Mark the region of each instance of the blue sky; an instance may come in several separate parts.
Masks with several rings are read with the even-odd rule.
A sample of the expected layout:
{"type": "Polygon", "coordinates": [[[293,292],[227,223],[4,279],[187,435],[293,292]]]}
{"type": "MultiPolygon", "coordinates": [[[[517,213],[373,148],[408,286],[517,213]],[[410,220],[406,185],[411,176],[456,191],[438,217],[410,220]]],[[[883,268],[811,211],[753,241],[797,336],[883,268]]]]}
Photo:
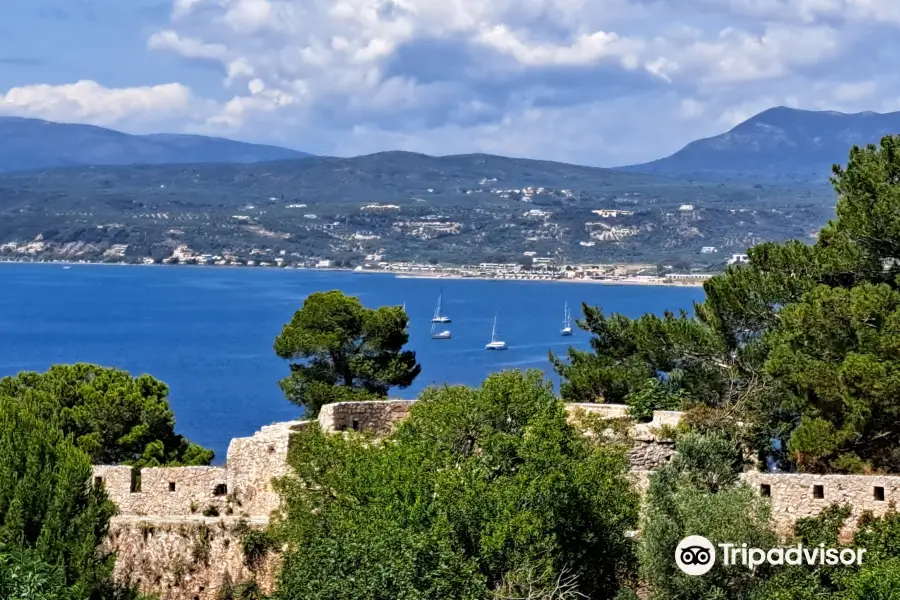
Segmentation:
{"type": "Polygon", "coordinates": [[[484,152],[604,166],[628,164],[667,155],[694,139],[719,133],[773,105],[848,112],[900,110],[900,2],[894,0],[129,0],[0,0],[0,113],[95,124],[131,132],[192,132],[281,145],[321,154],[347,156],[395,148],[437,154],[484,152]]]}

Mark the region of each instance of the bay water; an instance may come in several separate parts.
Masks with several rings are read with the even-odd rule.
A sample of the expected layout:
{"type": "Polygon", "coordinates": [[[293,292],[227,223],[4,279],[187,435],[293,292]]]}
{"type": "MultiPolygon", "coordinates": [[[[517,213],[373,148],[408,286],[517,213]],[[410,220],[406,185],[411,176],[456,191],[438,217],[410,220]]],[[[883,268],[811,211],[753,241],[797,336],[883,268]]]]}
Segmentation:
{"type": "Polygon", "coordinates": [[[633,317],[646,312],[687,309],[703,297],[702,288],[581,283],[397,278],[393,275],[309,270],[173,266],[76,265],[0,263],[0,377],[28,370],[44,371],[55,363],[89,362],[128,370],[133,374],[147,373],[169,384],[178,432],[216,451],[217,463],[223,462],[230,438],[250,435],[264,425],[301,417],[301,410],[284,399],[276,382],[288,373],[288,365],[275,356],[272,346],[276,336],[311,292],[337,289],[359,298],[368,307],[405,304],[411,319],[409,347],[416,351],[423,370],[411,388],[392,391],[392,398],[413,398],[426,386],[443,383],[477,385],[491,372],[506,369],[542,368],[554,380],[547,353],[564,354],[569,346],[589,349],[589,335],[575,327],[573,337],[560,337],[566,301],[574,319],[580,317],[582,302],[633,317]],[[451,318],[451,340],[431,340],[431,322],[439,294],[443,295],[443,313],[451,318]],[[508,343],[508,351],[486,352],[495,315],[497,319],[497,338],[508,343]]]}

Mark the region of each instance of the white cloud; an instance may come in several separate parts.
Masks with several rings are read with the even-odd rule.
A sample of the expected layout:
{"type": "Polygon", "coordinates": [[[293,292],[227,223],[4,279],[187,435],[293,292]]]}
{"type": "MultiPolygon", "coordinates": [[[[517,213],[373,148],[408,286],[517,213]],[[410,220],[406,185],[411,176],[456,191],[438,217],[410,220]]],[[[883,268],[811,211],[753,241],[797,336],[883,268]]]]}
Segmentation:
{"type": "Polygon", "coordinates": [[[197,39],[181,37],[177,32],[170,30],[165,30],[151,34],[147,44],[148,49],[174,52],[186,58],[224,61],[228,55],[228,48],[222,43],[205,43],[197,39]]]}
{"type": "Polygon", "coordinates": [[[543,66],[579,66],[595,64],[607,58],[617,59],[627,68],[634,68],[638,63],[637,53],[642,50],[643,44],[638,41],[619,38],[618,34],[601,31],[581,35],[569,44],[530,43],[516,35],[503,25],[497,25],[488,31],[481,32],[474,37],[479,43],[512,57],[521,65],[526,67],[543,66]]]}
{"type": "Polygon", "coordinates": [[[721,12],[735,16],[752,18],[767,21],[812,23],[827,20],[889,23],[900,24],[900,4],[893,0],[663,0],[667,3],[709,11],[721,12]]]}
{"type": "Polygon", "coordinates": [[[673,81],[683,75],[704,83],[733,83],[777,78],[790,74],[794,68],[821,63],[833,57],[841,48],[841,38],[836,30],[826,27],[796,27],[780,25],[768,25],[761,34],[756,35],[730,28],[723,29],[715,39],[703,39],[679,47],[666,42],[659,44],[677,58],[657,65],[655,72],[673,81]]]}
{"type": "Polygon", "coordinates": [[[54,86],[43,84],[15,87],[0,95],[0,113],[32,116],[61,121],[80,121],[103,125],[118,125],[125,121],[132,122],[161,121],[175,117],[189,117],[194,99],[190,90],[182,84],[172,83],[153,86],[124,88],[106,88],[94,81],[84,80],[71,84],[54,86]]]}
{"type": "Polygon", "coordinates": [[[878,92],[878,84],[874,81],[859,81],[851,82],[841,83],[834,87],[832,94],[835,101],[842,102],[854,102],[871,99],[878,92]]]}

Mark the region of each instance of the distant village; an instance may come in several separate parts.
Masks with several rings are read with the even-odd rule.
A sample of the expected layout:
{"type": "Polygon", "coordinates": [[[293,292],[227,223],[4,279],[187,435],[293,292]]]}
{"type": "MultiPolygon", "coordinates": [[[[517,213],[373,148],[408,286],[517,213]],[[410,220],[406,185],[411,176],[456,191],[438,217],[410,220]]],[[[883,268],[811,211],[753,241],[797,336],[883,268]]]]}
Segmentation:
{"type": "MultiPolygon", "coordinates": [[[[710,273],[688,272],[672,272],[673,266],[635,263],[585,264],[566,264],[560,257],[537,256],[535,252],[525,251],[520,263],[481,263],[469,265],[447,265],[426,263],[385,261],[380,254],[367,255],[363,264],[347,267],[332,259],[299,257],[284,250],[274,253],[269,249],[259,248],[249,251],[251,258],[246,259],[228,251],[218,254],[197,253],[185,244],[174,248],[171,256],[163,259],[143,258],[135,264],[200,265],[349,270],[356,272],[378,272],[393,273],[402,277],[471,278],[509,280],[559,280],[646,284],[698,284],[711,277],[710,273]]],[[[86,264],[103,263],[136,263],[125,259],[127,244],[112,245],[103,252],[101,260],[77,260],[47,257],[47,244],[40,239],[26,243],[9,242],[0,245],[0,262],[46,262],[86,264]]],[[[734,254],[724,262],[728,265],[747,262],[747,254],[734,254]]],[[[715,247],[703,248],[704,253],[717,252],[715,247]]]]}

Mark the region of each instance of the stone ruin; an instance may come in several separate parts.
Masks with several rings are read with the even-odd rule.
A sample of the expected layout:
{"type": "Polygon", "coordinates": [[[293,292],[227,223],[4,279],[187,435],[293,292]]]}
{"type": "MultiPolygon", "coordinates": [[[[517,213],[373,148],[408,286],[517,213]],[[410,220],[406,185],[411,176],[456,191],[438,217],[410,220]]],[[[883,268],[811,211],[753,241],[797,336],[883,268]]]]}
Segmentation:
{"type": "MultiPolygon", "coordinates": [[[[142,591],[156,595],[162,600],[215,600],[224,584],[255,580],[266,592],[271,591],[278,568],[278,553],[269,553],[260,560],[249,561],[242,551],[242,540],[248,530],[265,529],[281,501],[271,481],[288,473],[287,456],[290,437],[313,421],[304,420],[272,424],[249,437],[233,439],[228,448],[225,467],[186,467],[133,469],[128,466],[97,465],[93,469],[94,485],[103,485],[120,512],[111,521],[106,546],[117,553],[115,579],[140,586],[142,591]]],[[[852,535],[853,523],[866,511],[882,516],[900,497],[900,476],[856,476],[746,472],[741,477],[761,495],[771,499],[775,530],[787,536],[797,518],[814,515],[834,502],[851,504],[853,512],[844,536],[852,535]]],[[[318,425],[328,433],[355,430],[384,434],[406,417],[414,401],[392,400],[385,401],[335,403],[321,408],[318,425]]],[[[629,454],[633,480],[638,490],[646,489],[649,475],[674,455],[674,443],[665,436],[665,428],[679,424],[680,412],[655,411],[651,423],[631,424],[627,435],[633,442],[629,454]]],[[[567,404],[567,410],[576,424],[587,415],[616,420],[627,420],[627,406],[607,404],[567,404]]]]}

